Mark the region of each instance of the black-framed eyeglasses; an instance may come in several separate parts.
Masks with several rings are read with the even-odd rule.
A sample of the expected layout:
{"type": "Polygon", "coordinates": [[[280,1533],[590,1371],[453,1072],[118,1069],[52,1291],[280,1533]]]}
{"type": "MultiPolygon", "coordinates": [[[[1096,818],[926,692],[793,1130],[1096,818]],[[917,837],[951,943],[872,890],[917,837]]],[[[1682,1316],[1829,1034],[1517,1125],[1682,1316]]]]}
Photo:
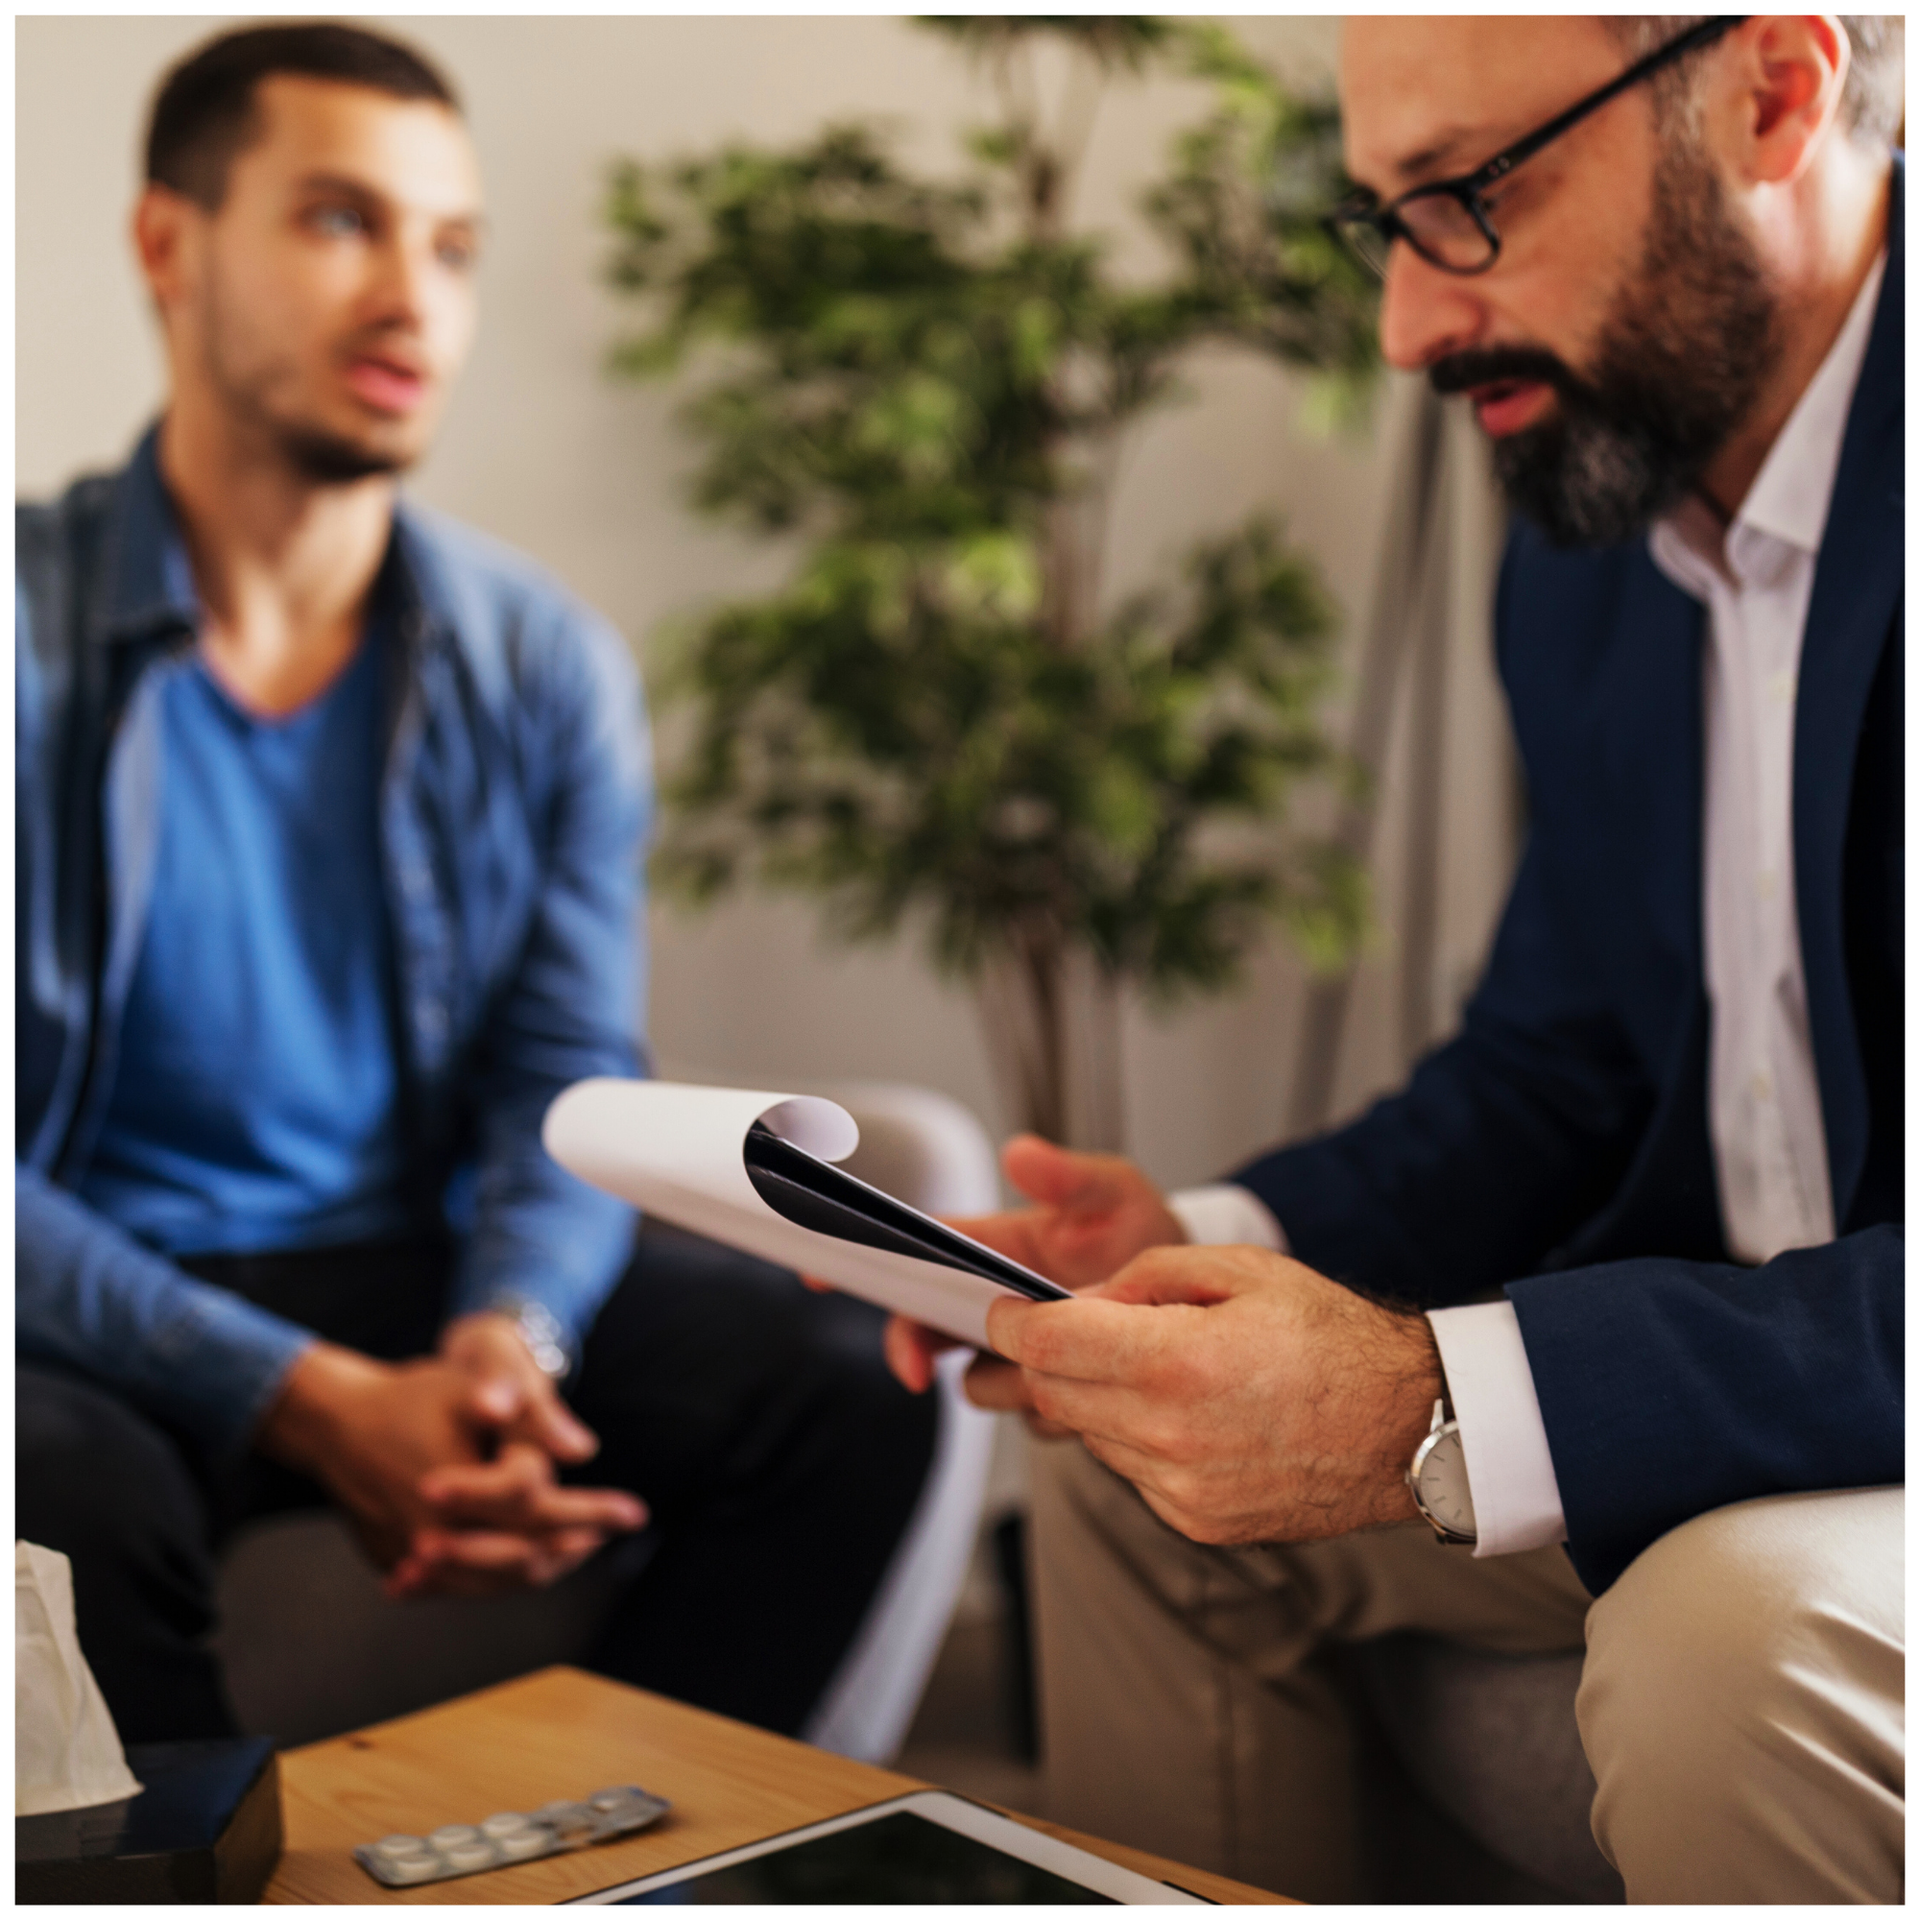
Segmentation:
{"type": "Polygon", "coordinates": [[[1711,44],[1742,23],[1749,16],[1718,16],[1689,29],[1470,173],[1416,188],[1383,207],[1369,189],[1357,190],[1326,216],[1325,223],[1383,278],[1393,242],[1404,240],[1421,258],[1445,272],[1469,276],[1488,270],[1499,256],[1501,241],[1483,196],[1486,190],[1607,102],[1688,53],[1711,44]]]}

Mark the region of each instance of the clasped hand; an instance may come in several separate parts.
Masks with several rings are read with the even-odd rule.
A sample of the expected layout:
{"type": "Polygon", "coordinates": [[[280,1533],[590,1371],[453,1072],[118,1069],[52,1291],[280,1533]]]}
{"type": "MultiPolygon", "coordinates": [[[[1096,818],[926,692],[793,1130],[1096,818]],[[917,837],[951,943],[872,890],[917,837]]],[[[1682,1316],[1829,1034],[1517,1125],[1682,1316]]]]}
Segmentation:
{"type": "MultiPolygon", "coordinates": [[[[1403,1475],[1439,1395],[1439,1363],[1427,1320],[1374,1303],[1292,1259],[1252,1247],[1194,1247],[1147,1176],[1120,1158],[1070,1153],[1025,1135],[1009,1143],[1002,1160],[1010,1183],[1037,1203],[1028,1209],[954,1223],[975,1237],[1077,1292],[1072,1302],[996,1301],[987,1322],[995,1357],[981,1355],[967,1373],[968,1397],[986,1408],[1022,1411],[1045,1436],[1077,1435],[1094,1456],[1131,1481],[1158,1515],[1190,1538],[1211,1544],[1309,1540],[1415,1517],[1403,1475]]],[[[905,1385],[924,1390],[943,1338],[898,1318],[888,1328],[888,1358],[905,1385]]]]}
{"type": "Polygon", "coordinates": [[[560,1486],[557,1467],[582,1463],[598,1450],[597,1437],[571,1414],[507,1317],[484,1311],[450,1322],[434,1356],[392,1365],[322,1342],[308,1349],[294,1365],[259,1434],[261,1451],[317,1478],[340,1503],[374,1562],[385,1570],[388,1596],[483,1592],[548,1584],[579,1564],[613,1535],[645,1524],[645,1505],[626,1491],[560,1486]]]}

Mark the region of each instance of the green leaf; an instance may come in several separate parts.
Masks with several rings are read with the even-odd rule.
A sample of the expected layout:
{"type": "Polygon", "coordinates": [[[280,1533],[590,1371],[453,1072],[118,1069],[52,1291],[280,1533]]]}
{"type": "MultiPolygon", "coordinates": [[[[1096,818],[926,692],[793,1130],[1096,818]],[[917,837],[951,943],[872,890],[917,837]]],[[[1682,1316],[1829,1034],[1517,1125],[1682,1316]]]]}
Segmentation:
{"type": "Polygon", "coordinates": [[[783,151],[740,143],[664,166],[618,161],[607,178],[608,281],[635,317],[607,358],[616,379],[674,380],[699,461],[689,487],[695,509],[795,543],[784,586],[680,619],[658,643],[664,693],[684,714],[687,736],[664,780],[668,817],[654,864],[665,889],[699,903],[749,883],[812,895],[840,937],[877,940],[918,924],[936,964],[965,974],[1018,942],[1056,953],[1076,947],[1161,998],[1218,988],[1276,920],[1316,966],[1340,964],[1366,927],[1365,879],[1343,855],[1283,830],[1300,783],[1350,784],[1357,776],[1321,731],[1334,612],[1315,566],[1261,518],[1198,543],[1179,572],[1103,616],[1085,581],[1098,486],[1132,423],[1188,391],[1181,371],[1196,348],[1228,341],[1314,375],[1306,411],[1352,419],[1374,377],[1373,288],[1317,221],[1339,183],[1337,127],[1326,104],[1292,96],[1220,25],[1119,17],[975,17],[927,23],[992,67],[1050,39],[1099,77],[1165,72],[1210,86],[1209,114],[1180,135],[1144,210],[1167,248],[1159,280],[1118,282],[1099,239],[1033,218],[1035,185],[1066,165],[1038,121],[968,135],[974,172],[957,183],[911,176],[873,128],[847,122],[783,151]]]}

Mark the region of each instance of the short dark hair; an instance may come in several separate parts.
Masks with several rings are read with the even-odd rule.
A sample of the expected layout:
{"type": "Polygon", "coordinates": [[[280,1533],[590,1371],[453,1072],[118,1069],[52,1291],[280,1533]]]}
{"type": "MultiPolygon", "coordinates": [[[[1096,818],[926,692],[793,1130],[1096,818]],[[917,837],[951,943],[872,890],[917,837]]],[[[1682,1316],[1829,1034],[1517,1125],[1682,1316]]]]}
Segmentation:
{"type": "Polygon", "coordinates": [[[459,100],[443,75],[420,54],[399,42],[357,27],[331,21],[249,27],[219,35],[170,69],[155,99],[145,149],[145,179],[178,192],[213,212],[223,199],[232,162],[258,133],[257,88],[269,76],[283,74],[311,77],[374,89],[400,99],[433,101],[459,113],[459,100]]]}
{"type": "MultiPolygon", "coordinates": [[[[1840,105],[1839,124],[1854,140],[1870,148],[1891,145],[1901,134],[1904,123],[1904,17],[1900,15],[1838,16],[1847,33],[1852,55],[1840,105]]],[[[1639,58],[1711,16],[1601,16],[1604,23],[1630,56],[1639,58]]],[[[1654,96],[1669,124],[1684,111],[1698,66],[1685,62],[1654,79],[1654,96]]]]}

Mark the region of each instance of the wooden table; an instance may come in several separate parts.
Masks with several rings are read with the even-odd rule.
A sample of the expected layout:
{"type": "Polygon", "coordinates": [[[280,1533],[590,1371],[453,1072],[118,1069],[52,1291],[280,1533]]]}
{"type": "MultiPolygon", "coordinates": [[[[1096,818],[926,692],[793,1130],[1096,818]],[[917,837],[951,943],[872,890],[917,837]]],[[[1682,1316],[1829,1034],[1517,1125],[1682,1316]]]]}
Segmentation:
{"type": "MultiPolygon", "coordinates": [[[[927,1783],[841,1758],[578,1670],[556,1666],[432,1709],[281,1755],[286,1851],[264,1897],[268,1903],[549,1904],[923,1788],[927,1783]],[[622,1841],[426,1887],[386,1889],[352,1859],[351,1847],[397,1831],[416,1834],[629,1782],[670,1798],[675,1810],[659,1826],[622,1841]]],[[[1151,1877],[1227,1903],[1280,1903],[1274,1895],[1038,1820],[1012,1816],[1151,1877]]]]}

